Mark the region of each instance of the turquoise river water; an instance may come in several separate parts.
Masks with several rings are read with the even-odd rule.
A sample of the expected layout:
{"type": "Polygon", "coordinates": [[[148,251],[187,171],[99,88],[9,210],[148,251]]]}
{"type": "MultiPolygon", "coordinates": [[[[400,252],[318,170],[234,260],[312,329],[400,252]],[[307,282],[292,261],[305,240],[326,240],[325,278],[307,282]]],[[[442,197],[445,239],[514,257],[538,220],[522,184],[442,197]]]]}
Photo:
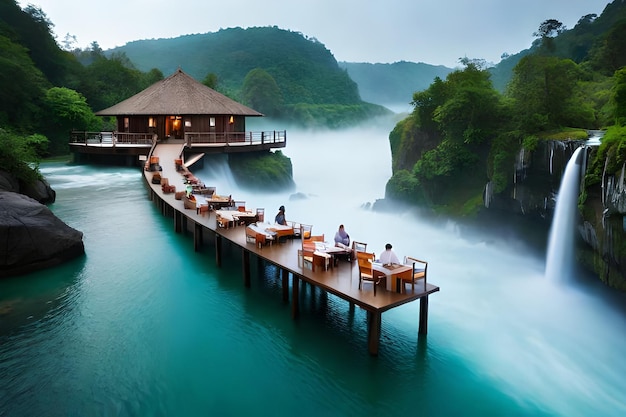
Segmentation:
{"type": "Polygon", "coordinates": [[[365,313],[358,308],[351,314],[347,302],[306,287],[299,320],[291,320],[290,306],[282,301],[280,282],[273,267],[257,272],[249,290],[242,285],[240,256],[227,253],[221,269],[216,267],[212,245],[194,253],[191,235],[174,233],[173,220],[162,216],[148,199],[140,169],[46,163],[41,168],[58,195],[51,208],[59,218],[84,233],[86,256],[52,269],[0,281],[0,416],[241,416],[246,415],[297,416],[626,416],[626,299],[587,275],[546,278],[544,248],[534,247],[521,238],[469,231],[452,222],[428,222],[415,213],[399,209],[379,214],[362,206],[384,196],[384,186],[391,173],[387,129],[323,133],[290,132],[288,147],[282,151],[292,159],[297,190],[307,198],[290,200],[294,190],[282,193],[256,193],[238,189],[218,160],[196,171],[207,184],[217,185],[217,191],[246,201],[247,207],[264,207],[268,219],[284,203],[287,219],[315,225],[313,230],[331,239],[339,223],[343,223],[353,239],[368,242],[368,249],[379,252],[389,240],[399,256],[410,255],[429,260],[429,281],[442,289],[430,297],[429,331],[426,337],[417,337],[418,302],[384,312],[379,357],[367,353],[365,313]]]}

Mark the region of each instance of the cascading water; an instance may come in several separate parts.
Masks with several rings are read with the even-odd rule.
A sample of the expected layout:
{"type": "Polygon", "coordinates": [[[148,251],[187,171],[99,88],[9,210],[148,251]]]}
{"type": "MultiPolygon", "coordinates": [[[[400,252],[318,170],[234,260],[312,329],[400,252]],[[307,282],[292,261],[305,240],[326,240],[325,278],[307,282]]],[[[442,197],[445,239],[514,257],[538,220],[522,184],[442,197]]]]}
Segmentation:
{"type": "Polygon", "coordinates": [[[545,276],[553,280],[555,280],[562,276],[569,276],[572,268],[573,257],[575,222],[577,210],[577,201],[580,185],[580,178],[583,155],[583,147],[579,147],[574,152],[567,165],[561,181],[556,203],[555,210],[549,237],[546,265],[545,276]]]}
{"type": "Polygon", "coordinates": [[[219,194],[231,194],[233,189],[236,189],[236,182],[234,179],[228,163],[226,154],[214,154],[212,155],[205,155],[202,159],[202,165],[199,167],[192,167],[191,169],[197,177],[202,179],[205,183],[207,185],[216,187],[216,192],[219,194]]]}

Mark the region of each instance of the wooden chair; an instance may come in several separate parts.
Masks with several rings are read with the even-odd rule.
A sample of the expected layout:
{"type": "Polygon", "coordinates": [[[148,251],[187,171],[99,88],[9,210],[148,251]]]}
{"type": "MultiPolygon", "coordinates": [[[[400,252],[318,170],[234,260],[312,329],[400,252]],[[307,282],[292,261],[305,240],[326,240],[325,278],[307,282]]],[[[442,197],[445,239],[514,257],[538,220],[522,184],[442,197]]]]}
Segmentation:
{"type": "Polygon", "coordinates": [[[312,236],[308,239],[302,239],[302,248],[298,252],[298,254],[305,265],[307,264],[311,264],[311,270],[315,271],[318,266],[323,268],[324,270],[328,270],[332,265],[332,255],[318,251],[317,252],[315,242],[324,242],[324,235],[319,235],[317,236],[312,236]]]}
{"type": "Polygon", "coordinates": [[[302,262],[302,267],[309,267],[314,273],[315,269],[315,246],[314,242],[309,239],[302,239],[301,242],[302,248],[297,252],[302,262]]]}
{"type": "Polygon", "coordinates": [[[412,265],[413,269],[412,273],[406,276],[399,276],[401,284],[401,292],[405,292],[405,283],[411,283],[413,293],[415,290],[415,281],[423,278],[423,288],[426,292],[427,276],[427,270],[428,262],[413,257],[405,256],[404,261],[404,265],[412,265]]]}
{"type": "Polygon", "coordinates": [[[256,211],[256,221],[259,222],[263,223],[264,221],[264,208],[257,208],[256,211]]]}
{"type": "Polygon", "coordinates": [[[185,209],[194,209],[194,211],[197,207],[197,203],[195,197],[192,195],[188,196],[190,197],[184,196],[182,198],[183,204],[185,209]]]}
{"type": "Polygon", "coordinates": [[[310,238],[312,234],[312,225],[302,224],[300,224],[300,235],[301,239],[305,240],[306,239],[310,239],[310,238]]]}
{"type": "Polygon", "coordinates": [[[216,222],[217,226],[221,228],[228,229],[229,227],[229,221],[221,216],[222,215],[217,214],[216,217],[216,222]]]}
{"type": "Polygon", "coordinates": [[[208,213],[209,217],[211,209],[209,204],[207,203],[205,204],[201,204],[196,207],[197,214],[204,215],[204,213],[208,213]]]}
{"type": "Polygon", "coordinates": [[[246,242],[249,243],[254,243],[258,247],[256,248],[261,248],[267,243],[267,239],[265,235],[260,233],[250,227],[250,226],[246,226],[245,230],[246,238],[246,242]]]}
{"type": "Polygon", "coordinates": [[[348,258],[351,263],[355,257],[357,252],[366,252],[367,244],[368,243],[357,242],[359,241],[352,241],[351,248],[352,248],[351,253],[348,258]]]}
{"type": "Polygon", "coordinates": [[[313,235],[308,238],[312,241],[323,242],[325,241],[324,238],[325,235],[323,234],[321,235],[317,235],[313,236],[313,235]]]}
{"type": "Polygon", "coordinates": [[[359,241],[353,241],[352,244],[352,248],[353,252],[366,252],[367,244],[368,243],[357,242],[359,241]]]}
{"type": "Polygon", "coordinates": [[[315,270],[314,258],[312,257],[314,256],[312,251],[301,249],[299,249],[298,252],[299,262],[299,266],[301,266],[304,268],[309,269],[314,272],[315,270]]]}
{"type": "Polygon", "coordinates": [[[376,295],[376,287],[381,281],[385,281],[386,277],[383,273],[373,270],[373,263],[375,259],[375,253],[360,252],[356,252],[357,259],[359,271],[359,290],[361,290],[363,281],[372,282],[374,287],[374,295],[376,295]]]}

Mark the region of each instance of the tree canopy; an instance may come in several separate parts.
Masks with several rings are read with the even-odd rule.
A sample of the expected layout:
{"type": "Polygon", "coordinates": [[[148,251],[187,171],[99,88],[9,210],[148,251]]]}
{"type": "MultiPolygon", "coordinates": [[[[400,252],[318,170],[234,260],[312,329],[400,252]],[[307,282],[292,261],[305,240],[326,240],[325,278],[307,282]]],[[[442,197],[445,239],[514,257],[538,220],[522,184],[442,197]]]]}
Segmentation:
{"type": "MultiPolygon", "coordinates": [[[[626,42],[622,42],[624,20],[615,21],[601,32],[594,32],[595,43],[588,39],[591,33],[598,30],[597,21],[608,22],[605,11],[602,16],[588,15],[580,19],[576,28],[576,38],[556,19],[545,20],[534,35],[541,37],[542,46],[520,57],[512,71],[512,77],[502,95],[491,84],[491,71],[485,70],[480,61],[464,58],[460,61],[466,68],[449,73],[445,80],[438,78],[426,89],[413,94],[413,113],[397,125],[390,135],[393,159],[393,176],[387,186],[387,195],[402,200],[464,214],[482,204],[482,194],[488,182],[492,193],[504,193],[512,186],[514,178],[510,170],[522,149],[534,150],[538,139],[562,131],[578,127],[586,137],[586,130],[616,125],[609,130],[616,162],[610,167],[621,167],[626,141],[622,127],[626,120],[626,77],[621,59],[626,55],[626,42]],[[572,45],[573,39],[579,41],[579,48],[572,45]],[[618,68],[613,73],[606,68],[618,68]],[[563,43],[562,36],[570,40],[563,43]],[[597,70],[602,61],[603,69],[597,70]]],[[[614,15],[619,12],[626,18],[626,5],[615,2],[609,6],[614,15]]]]}

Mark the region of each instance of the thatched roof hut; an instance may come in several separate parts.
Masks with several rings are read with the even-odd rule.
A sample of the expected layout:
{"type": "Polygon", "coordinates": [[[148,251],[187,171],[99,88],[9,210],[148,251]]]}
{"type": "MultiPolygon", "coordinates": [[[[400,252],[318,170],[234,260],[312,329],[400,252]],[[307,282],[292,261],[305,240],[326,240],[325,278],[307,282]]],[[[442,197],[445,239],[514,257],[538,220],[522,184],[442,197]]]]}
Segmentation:
{"type": "Polygon", "coordinates": [[[262,116],[264,115],[223,95],[199,82],[184,72],[179,68],[175,73],[131,97],[111,107],[97,112],[96,115],[103,116],[122,116],[143,115],[147,116],[168,115],[207,115],[262,116]]]}
{"type": "Polygon", "coordinates": [[[131,97],[111,107],[95,112],[99,116],[117,116],[117,128],[118,132],[139,133],[153,133],[160,137],[168,137],[183,138],[185,133],[202,132],[214,134],[219,133],[245,132],[245,117],[259,117],[264,115],[233,100],[197,81],[179,68],[175,73],[131,97]]]}

